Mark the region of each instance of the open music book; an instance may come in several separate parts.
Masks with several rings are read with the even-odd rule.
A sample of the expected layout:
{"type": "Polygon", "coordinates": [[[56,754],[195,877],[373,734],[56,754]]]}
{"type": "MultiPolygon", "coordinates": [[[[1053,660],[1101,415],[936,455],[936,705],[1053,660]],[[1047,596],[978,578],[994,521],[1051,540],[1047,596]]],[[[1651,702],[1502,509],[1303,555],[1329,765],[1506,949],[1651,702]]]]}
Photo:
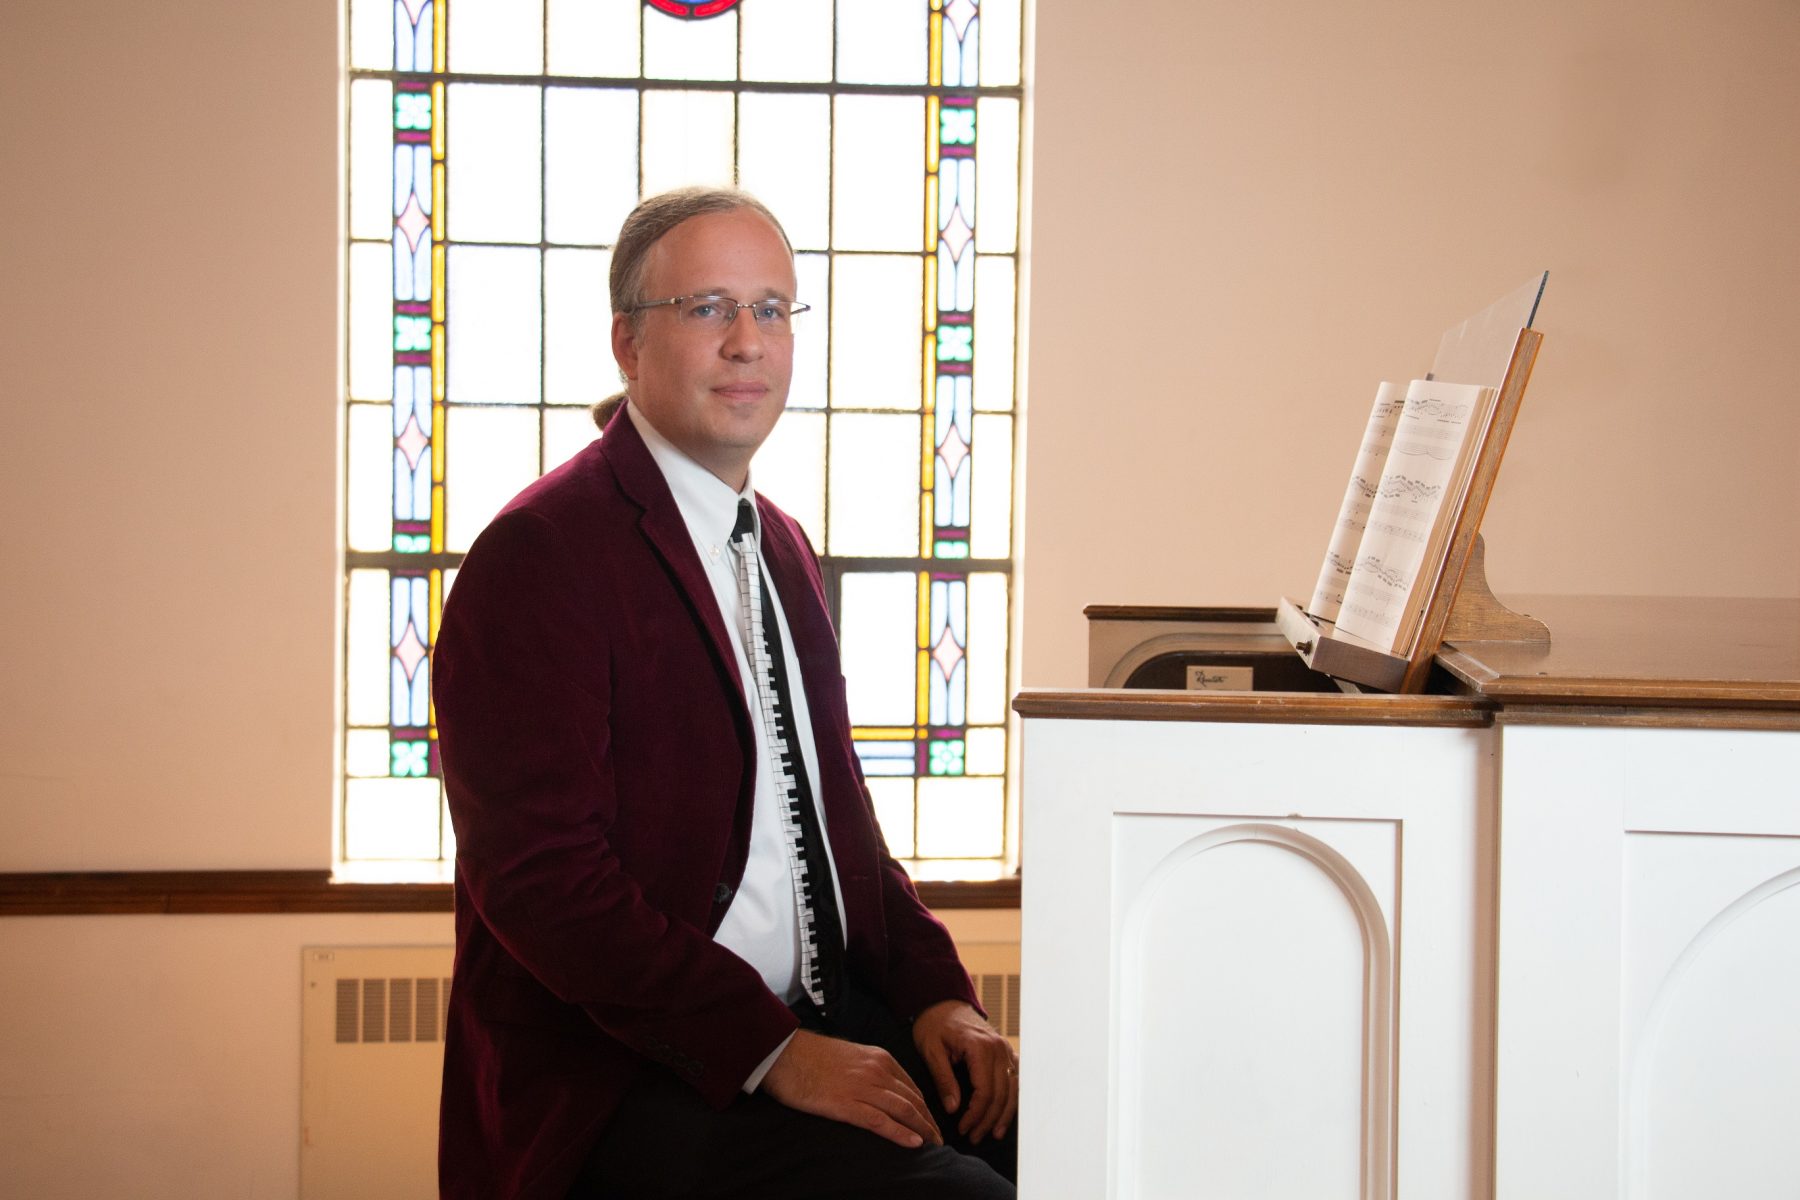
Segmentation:
{"type": "Polygon", "coordinates": [[[1384,653],[1409,655],[1444,562],[1446,546],[1467,498],[1474,463],[1499,396],[1496,388],[1416,379],[1401,394],[1398,384],[1384,382],[1379,388],[1308,612],[1317,618],[1334,621],[1337,634],[1353,637],[1384,653]]]}

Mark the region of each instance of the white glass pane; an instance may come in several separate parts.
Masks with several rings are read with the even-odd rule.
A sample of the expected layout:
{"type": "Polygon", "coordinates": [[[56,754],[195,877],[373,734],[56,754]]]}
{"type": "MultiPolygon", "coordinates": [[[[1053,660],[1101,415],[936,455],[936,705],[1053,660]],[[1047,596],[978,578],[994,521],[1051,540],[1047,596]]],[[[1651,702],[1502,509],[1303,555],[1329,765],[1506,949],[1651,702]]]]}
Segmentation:
{"type": "Polygon", "coordinates": [[[1008,699],[1006,681],[1008,648],[1007,577],[997,572],[976,572],[969,576],[968,604],[969,640],[966,653],[968,678],[967,719],[972,724],[1002,724],[1006,720],[1008,699]]]}
{"type": "Polygon", "coordinates": [[[911,857],[914,852],[914,836],[913,823],[914,813],[913,780],[909,778],[871,778],[866,781],[870,791],[876,816],[884,839],[891,855],[897,858],[911,857]]]}
{"type": "Polygon", "coordinates": [[[753,460],[753,485],[801,524],[815,547],[823,545],[825,485],[825,414],[790,410],[784,414],[753,460]]]}
{"type": "Polygon", "coordinates": [[[927,66],[929,6],[927,0],[837,0],[837,77],[840,82],[861,83],[922,84],[927,80],[927,66]]]}
{"type": "Polygon", "coordinates": [[[982,256],[977,259],[974,319],[974,405],[980,411],[1011,411],[1014,405],[1014,368],[1016,352],[1016,279],[1014,262],[1011,258],[982,256]]]}
{"type": "Polygon", "coordinates": [[[741,97],[739,115],[738,168],[740,185],[763,201],[779,218],[795,249],[826,249],[829,245],[830,153],[830,103],[826,96],[747,93],[741,97]]]}
{"type": "Polygon", "coordinates": [[[831,303],[831,403],[836,408],[920,409],[922,402],[922,317],[923,259],[910,256],[837,255],[834,260],[831,303]]]}
{"type": "Polygon", "coordinates": [[[861,95],[835,96],[833,192],[833,235],[835,248],[842,250],[922,250],[925,245],[923,202],[924,106],[923,98],[861,95]]]}
{"type": "Polygon", "coordinates": [[[449,410],[445,470],[446,518],[446,550],[464,552],[499,509],[539,475],[539,417],[536,409],[459,407],[449,410]]]}
{"type": "Polygon", "coordinates": [[[573,457],[600,435],[587,408],[547,409],[543,415],[544,458],[543,469],[546,473],[573,457]]]}
{"type": "Polygon", "coordinates": [[[394,66],[395,0],[352,0],[349,15],[349,64],[352,69],[391,70],[394,66]]]}
{"type": "Polygon", "coordinates": [[[393,226],[393,90],[390,82],[379,80],[354,80],[350,92],[350,144],[349,167],[351,237],[378,239],[390,237],[393,226]]]}
{"type": "Polygon", "coordinates": [[[687,185],[730,186],[733,180],[734,102],[729,92],[649,91],[643,95],[642,188],[644,196],[687,185]]]}
{"type": "Polygon", "coordinates": [[[452,246],[448,258],[448,308],[449,338],[448,397],[451,401],[479,403],[537,403],[540,389],[540,252],[534,249],[452,246]]]}
{"type": "Polygon", "coordinates": [[[965,773],[971,775],[999,775],[1005,772],[1005,730],[1001,728],[969,728],[965,736],[965,773]]]}
{"type": "Polygon", "coordinates": [[[976,158],[978,207],[975,215],[976,247],[979,252],[1010,253],[1016,249],[1019,212],[1019,164],[1020,110],[1018,101],[1005,98],[984,98],[977,101],[977,127],[976,158]]]}
{"type": "Polygon", "coordinates": [[[539,242],[541,234],[541,88],[491,84],[451,84],[448,102],[448,214],[450,238],[461,241],[539,242]]]}
{"type": "Polygon", "coordinates": [[[551,243],[609,245],[615,241],[623,220],[637,202],[637,93],[629,89],[550,88],[545,92],[545,233],[551,243]]]}
{"type": "Polygon", "coordinates": [[[437,858],[439,851],[439,785],[437,779],[427,778],[357,779],[346,780],[345,831],[345,856],[351,859],[437,858]]]}
{"type": "Polygon", "coordinates": [[[832,0],[782,0],[777,5],[763,1],[741,7],[742,34],[741,43],[743,79],[800,82],[823,82],[831,80],[833,39],[832,0]]]}
{"type": "Polygon", "coordinates": [[[348,419],[347,542],[352,551],[384,551],[392,549],[394,443],[391,408],[369,404],[355,404],[350,407],[348,419]]]}
{"type": "Polygon", "coordinates": [[[389,716],[389,624],[390,608],[388,571],[358,568],[349,572],[346,630],[346,717],[350,725],[386,726],[389,716]]]}
{"type": "Polygon", "coordinates": [[[990,857],[1002,854],[1004,842],[1004,782],[997,778],[928,777],[918,780],[918,854],[922,857],[990,857]]]}
{"type": "Polygon", "coordinates": [[[826,254],[796,254],[797,297],[812,306],[812,310],[796,319],[795,328],[795,348],[788,408],[821,408],[825,406],[830,319],[830,259],[826,254]]]}
{"type": "Polygon", "coordinates": [[[1021,82],[1021,0],[982,0],[979,9],[979,23],[980,82],[984,86],[1011,86],[1021,82]]]}
{"type": "Polygon", "coordinates": [[[846,680],[849,713],[853,725],[912,725],[916,718],[915,699],[917,664],[917,581],[911,572],[897,573],[847,573],[841,580],[840,654],[846,680]]]}
{"type": "Polygon", "coordinates": [[[614,78],[633,77],[639,74],[639,18],[643,0],[548,0],[549,31],[548,41],[549,69],[552,74],[614,78]]]}
{"type": "Polygon", "coordinates": [[[450,69],[455,72],[524,75],[541,73],[543,62],[543,0],[454,0],[449,5],[449,43],[450,69]]]}
{"type": "Polygon", "coordinates": [[[736,78],[738,20],[735,12],[698,20],[679,19],[647,7],[643,11],[643,56],[645,77],[702,80],[730,80],[736,78]]]}
{"type": "Polygon", "coordinates": [[[610,308],[608,281],[611,254],[610,250],[549,250],[544,257],[545,352],[545,401],[552,404],[590,405],[618,389],[618,372],[610,350],[610,308]]]}
{"type": "Polygon", "coordinates": [[[1010,522],[1012,507],[1012,417],[1003,415],[977,414],[973,420],[972,499],[970,553],[975,558],[1008,558],[1011,546],[1010,522]]]}
{"type": "Polygon", "coordinates": [[[830,448],[829,554],[845,556],[914,556],[919,552],[921,428],[917,415],[831,414],[830,448]]]}
{"type": "Polygon", "coordinates": [[[393,383],[393,256],[391,243],[352,243],[349,252],[349,347],[348,386],[352,399],[391,399],[393,383]]]}
{"type": "Polygon", "coordinates": [[[352,729],[347,732],[345,755],[345,774],[354,777],[386,777],[390,770],[390,732],[386,729],[352,729]]]}

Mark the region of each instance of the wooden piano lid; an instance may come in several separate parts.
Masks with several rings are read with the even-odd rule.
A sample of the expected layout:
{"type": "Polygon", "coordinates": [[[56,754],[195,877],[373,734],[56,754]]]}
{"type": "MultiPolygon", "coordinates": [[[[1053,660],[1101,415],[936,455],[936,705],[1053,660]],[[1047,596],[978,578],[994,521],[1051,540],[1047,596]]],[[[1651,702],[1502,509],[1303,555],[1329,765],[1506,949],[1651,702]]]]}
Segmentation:
{"type": "Polygon", "coordinates": [[[1551,644],[1472,641],[1445,644],[1436,662],[1468,691],[1506,706],[1567,705],[1649,707],[1800,709],[1800,600],[1678,597],[1528,596],[1507,598],[1509,607],[1544,620],[1551,630],[1551,644]]]}

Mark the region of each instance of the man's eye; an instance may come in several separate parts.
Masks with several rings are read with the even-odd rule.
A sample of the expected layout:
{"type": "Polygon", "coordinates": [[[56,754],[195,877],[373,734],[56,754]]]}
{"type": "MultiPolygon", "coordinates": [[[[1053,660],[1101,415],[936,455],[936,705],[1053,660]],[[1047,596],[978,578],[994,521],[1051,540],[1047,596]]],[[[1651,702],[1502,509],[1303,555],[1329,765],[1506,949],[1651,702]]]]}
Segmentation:
{"type": "Polygon", "coordinates": [[[768,301],[757,304],[753,311],[754,319],[759,323],[777,323],[786,319],[787,313],[787,307],[784,303],[777,301],[768,301]]]}
{"type": "Polygon", "coordinates": [[[697,299],[689,303],[687,311],[691,319],[706,321],[715,320],[723,310],[720,304],[716,299],[697,299]]]}

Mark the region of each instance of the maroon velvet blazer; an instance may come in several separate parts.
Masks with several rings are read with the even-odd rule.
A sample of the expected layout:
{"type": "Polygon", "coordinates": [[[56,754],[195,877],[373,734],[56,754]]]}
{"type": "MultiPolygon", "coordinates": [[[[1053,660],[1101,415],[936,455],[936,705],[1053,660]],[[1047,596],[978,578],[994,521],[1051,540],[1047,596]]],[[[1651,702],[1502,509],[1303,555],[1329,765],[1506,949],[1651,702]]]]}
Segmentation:
{"type": "MultiPolygon", "coordinates": [[[[446,786],[457,841],[456,956],[449,1006],[440,1131],[440,1188],[447,1198],[564,1197],[584,1158],[635,1077],[653,1063],[677,1073],[718,1108],[732,1102],[748,1074],[797,1024],[751,966],[712,939],[745,868],[753,793],[753,732],[724,625],[681,515],[641,436],[621,414],[599,441],[522,492],[472,546],[448,597],[434,659],[434,689],[446,786]]],[[[798,524],[759,496],[765,564],[784,605],[812,715],[824,809],[844,903],[849,967],[904,1020],[941,999],[975,1000],[946,930],[926,909],[881,840],[852,748],[844,687],[817,562],[798,524]]]]}

